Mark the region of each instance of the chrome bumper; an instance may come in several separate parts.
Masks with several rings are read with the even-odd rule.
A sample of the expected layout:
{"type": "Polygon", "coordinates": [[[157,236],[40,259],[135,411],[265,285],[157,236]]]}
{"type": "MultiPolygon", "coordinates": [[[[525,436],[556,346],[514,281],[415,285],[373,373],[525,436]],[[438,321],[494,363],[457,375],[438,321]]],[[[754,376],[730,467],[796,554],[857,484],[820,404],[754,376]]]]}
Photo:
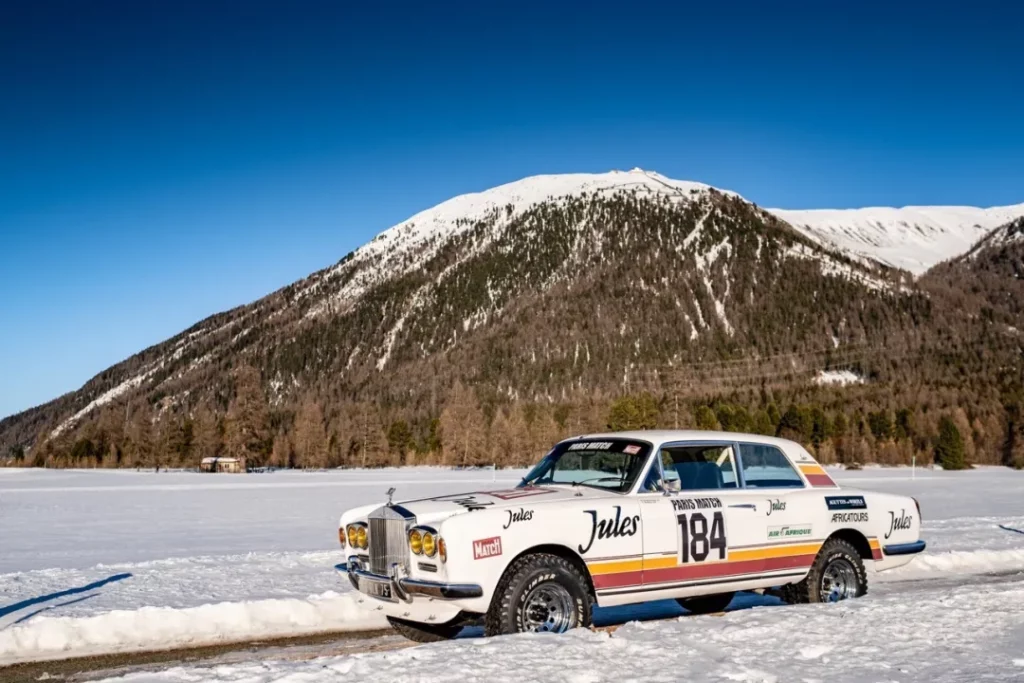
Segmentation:
{"type": "Polygon", "coordinates": [[[386,601],[397,601],[412,602],[413,596],[422,596],[445,600],[452,600],[482,597],[483,593],[481,586],[474,584],[457,584],[427,581],[401,576],[401,569],[397,564],[393,564],[389,576],[375,574],[366,569],[362,561],[356,556],[349,556],[346,569],[347,575],[354,588],[361,593],[386,601]],[[391,598],[381,595],[379,591],[372,593],[367,584],[389,585],[391,598]]]}

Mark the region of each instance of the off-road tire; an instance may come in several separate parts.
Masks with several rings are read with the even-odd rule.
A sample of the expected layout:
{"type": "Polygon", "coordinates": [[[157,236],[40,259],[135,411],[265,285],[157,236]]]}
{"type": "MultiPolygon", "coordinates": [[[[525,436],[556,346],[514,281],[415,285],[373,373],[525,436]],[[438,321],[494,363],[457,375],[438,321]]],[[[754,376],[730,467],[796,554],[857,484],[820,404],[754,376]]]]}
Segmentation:
{"type": "Polygon", "coordinates": [[[731,602],[736,593],[732,592],[688,598],[676,599],[680,606],[695,615],[708,614],[722,612],[726,609],[731,602]]]}
{"type": "Polygon", "coordinates": [[[821,593],[822,576],[828,566],[838,559],[843,559],[853,566],[857,583],[855,594],[849,597],[855,598],[864,596],[869,588],[866,570],[860,555],[850,543],[839,538],[833,538],[826,541],[815,558],[808,575],[800,582],[783,587],[782,592],[783,599],[790,604],[796,604],[828,602],[828,596],[821,593]]]}
{"type": "Polygon", "coordinates": [[[524,555],[513,562],[499,581],[484,621],[485,635],[490,636],[516,633],[524,631],[523,612],[525,599],[533,588],[545,582],[555,582],[567,590],[572,597],[574,605],[573,618],[569,628],[587,627],[591,625],[593,601],[589,588],[588,580],[575,564],[559,556],[545,553],[524,555]]]}
{"type": "Polygon", "coordinates": [[[463,623],[459,621],[443,624],[432,624],[408,621],[389,616],[386,618],[391,626],[401,635],[410,640],[421,643],[433,643],[452,639],[463,629],[463,623]]]}

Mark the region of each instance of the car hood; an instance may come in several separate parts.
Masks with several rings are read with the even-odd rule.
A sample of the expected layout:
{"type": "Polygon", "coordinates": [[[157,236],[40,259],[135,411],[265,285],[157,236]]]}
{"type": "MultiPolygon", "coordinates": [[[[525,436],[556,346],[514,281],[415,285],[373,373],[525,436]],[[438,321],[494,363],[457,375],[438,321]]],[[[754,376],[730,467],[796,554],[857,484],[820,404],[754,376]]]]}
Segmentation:
{"type": "Polygon", "coordinates": [[[481,510],[495,510],[552,503],[568,500],[578,500],[592,498],[618,497],[618,494],[586,487],[552,486],[534,486],[522,488],[472,492],[407,501],[395,504],[396,509],[408,511],[416,517],[417,523],[426,524],[436,523],[454,515],[481,510]]]}

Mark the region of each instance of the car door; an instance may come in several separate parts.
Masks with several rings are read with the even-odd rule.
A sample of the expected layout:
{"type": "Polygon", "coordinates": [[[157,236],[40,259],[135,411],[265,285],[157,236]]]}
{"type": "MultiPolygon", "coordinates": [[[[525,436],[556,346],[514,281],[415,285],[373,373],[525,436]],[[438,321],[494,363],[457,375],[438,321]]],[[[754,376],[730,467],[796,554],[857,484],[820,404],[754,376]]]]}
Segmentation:
{"type": "Polygon", "coordinates": [[[728,591],[728,584],[763,571],[763,558],[753,547],[763,542],[766,531],[766,512],[764,499],[759,493],[744,490],[737,460],[737,444],[725,440],[669,443],[662,446],[656,463],[660,470],[660,492],[641,494],[640,510],[643,521],[644,558],[643,583],[645,588],[682,588],[689,584],[711,585],[720,583],[728,591]]]}
{"type": "Polygon", "coordinates": [[[739,453],[740,471],[746,492],[753,497],[761,513],[758,518],[764,523],[763,536],[758,542],[764,546],[759,551],[763,561],[762,571],[766,574],[781,574],[810,566],[820,546],[825,529],[814,529],[813,521],[820,516],[809,507],[805,484],[796,468],[779,448],[771,444],[741,443],[737,446],[739,453]]]}

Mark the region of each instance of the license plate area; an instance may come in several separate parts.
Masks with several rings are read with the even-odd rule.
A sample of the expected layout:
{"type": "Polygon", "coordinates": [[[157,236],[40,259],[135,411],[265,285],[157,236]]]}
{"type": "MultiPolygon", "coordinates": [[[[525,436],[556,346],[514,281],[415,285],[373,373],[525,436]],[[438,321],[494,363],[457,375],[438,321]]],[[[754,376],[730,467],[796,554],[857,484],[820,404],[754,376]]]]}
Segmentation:
{"type": "Polygon", "coordinates": [[[360,590],[367,595],[382,600],[394,602],[396,601],[393,594],[393,588],[389,580],[379,580],[362,577],[360,581],[360,590]]]}

